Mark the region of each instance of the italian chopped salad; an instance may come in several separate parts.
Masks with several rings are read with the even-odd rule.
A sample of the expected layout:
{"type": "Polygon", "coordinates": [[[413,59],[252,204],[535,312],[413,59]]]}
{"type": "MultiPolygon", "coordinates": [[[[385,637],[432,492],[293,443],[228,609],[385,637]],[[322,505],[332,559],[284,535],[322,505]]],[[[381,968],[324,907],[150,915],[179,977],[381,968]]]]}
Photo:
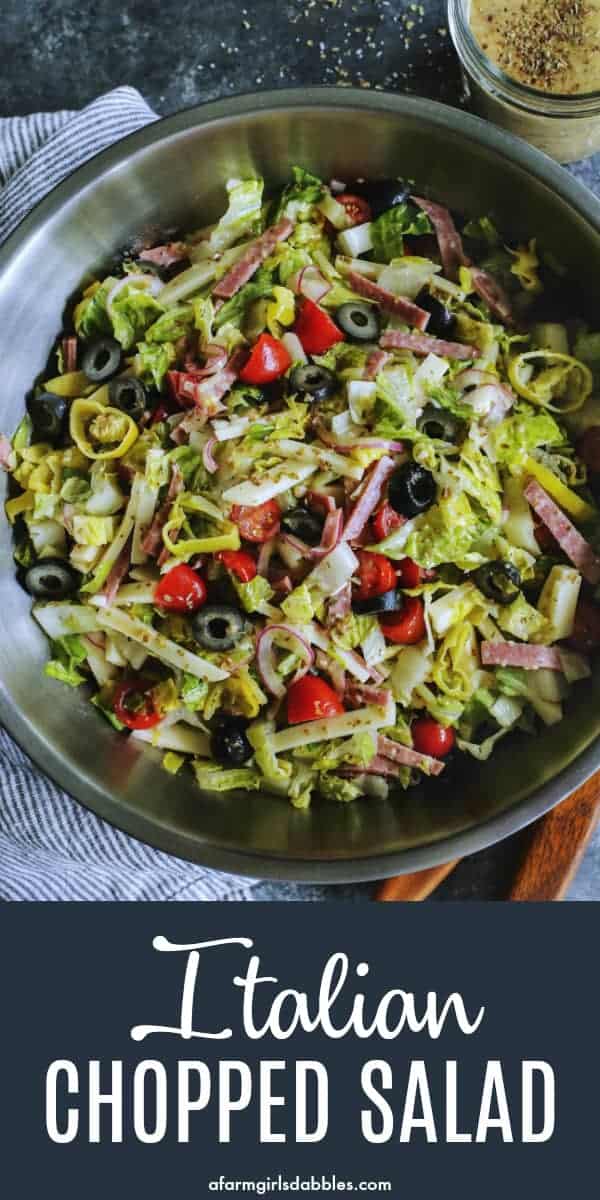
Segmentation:
{"type": "Polygon", "coordinates": [[[89,685],[92,704],[122,733],[161,749],[168,772],[192,769],[202,790],[268,789],[305,808],[313,795],[342,802],[442,773],[459,753],[484,761],[511,731],[530,733],[560,721],[569,689],[590,674],[590,655],[600,642],[600,522],[595,500],[600,472],[600,417],[594,425],[592,392],[600,367],[600,335],[556,306],[565,289],[561,264],[532,241],[507,241],[488,216],[464,222],[399,179],[325,183],[299,166],[279,195],[267,197],[260,179],[229,181],[224,214],[210,227],[131,245],[77,297],[48,371],[27,396],[25,414],[13,438],[0,437],[0,461],[10,477],[6,513],[14,529],[17,576],[33,598],[33,615],[52,644],[46,673],[64,685],[89,685]]]}

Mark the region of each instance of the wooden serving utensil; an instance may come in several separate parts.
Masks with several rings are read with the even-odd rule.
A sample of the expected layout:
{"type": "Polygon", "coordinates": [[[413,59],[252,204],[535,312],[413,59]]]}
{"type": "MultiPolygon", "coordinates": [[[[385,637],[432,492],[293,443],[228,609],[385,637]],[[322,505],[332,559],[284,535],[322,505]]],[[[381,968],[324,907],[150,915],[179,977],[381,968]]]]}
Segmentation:
{"type": "MultiPolygon", "coordinates": [[[[583,854],[600,815],[600,771],[571,795],[534,824],[522,859],[506,899],[518,901],[555,901],[563,898],[580,864],[583,854]]],[[[432,868],[395,877],[384,881],[378,886],[375,896],[376,901],[418,901],[426,899],[455,868],[460,859],[432,868]]]]}
{"type": "Polygon", "coordinates": [[[420,901],[426,899],[454,869],[460,860],[441,864],[435,867],[390,878],[382,882],[377,889],[375,899],[379,901],[420,901]]]}
{"type": "Polygon", "coordinates": [[[600,773],[597,773],[565,800],[540,819],[533,827],[528,847],[506,899],[518,901],[555,901],[563,898],[580,864],[583,854],[600,815],[600,773]]]}

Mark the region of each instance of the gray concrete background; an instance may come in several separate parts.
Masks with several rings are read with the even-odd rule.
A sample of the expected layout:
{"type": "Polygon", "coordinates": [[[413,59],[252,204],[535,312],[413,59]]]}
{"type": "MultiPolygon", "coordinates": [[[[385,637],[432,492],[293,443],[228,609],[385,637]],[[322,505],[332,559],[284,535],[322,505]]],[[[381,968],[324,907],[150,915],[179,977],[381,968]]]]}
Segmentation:
{"type": "MultiPolygon", "coordinates": [[[[103,91],[126,82],[138,88],[161,115],[217,97],[254,89],[327,83],[391,89],[429,96],[454,105],[460,102],[459,72],[446,27],[445,4],[434,0],[421,4],[397,0],[263,0],[257,3],[222,0],[216,5],[194,0],[100,0],[86,8],[74,0],[2,0],[0,115],[7,116],[43,110],[79,107],[103,91]]],[[[501,899],[527,843],[525,833],[464,862],[436,894],[435,899],[501,899]]],[[[262,884],[255,891],[256,899],[369,899],[372,888],[305,888],[292,892],[280,885],[262,884]]],[[[569,895],[570,900],[600,900],[600,836],[598,832],[569,895]]],[[[572,169],[593,189],[600,192],[600,155],[572,169]]]]}

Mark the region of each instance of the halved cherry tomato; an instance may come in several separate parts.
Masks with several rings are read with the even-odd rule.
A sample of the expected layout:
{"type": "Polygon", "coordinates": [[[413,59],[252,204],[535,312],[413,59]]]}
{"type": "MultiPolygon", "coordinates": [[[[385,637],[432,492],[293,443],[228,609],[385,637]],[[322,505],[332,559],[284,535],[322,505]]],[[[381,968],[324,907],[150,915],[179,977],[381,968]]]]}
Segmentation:
{"type": "Polygon", "coordinates": [[[369,222],[372,218],[372,214],[370,206],[367,200],[362,197],[349,193],[343,193],[336,196],[337,201],[343,206],[352,225],[357,225],[369,222]]]}
{"type": "Polygon", "coordinates": [[[396,587],[396,572],[392,562],[383,555],[363,550],[358,550],[357,555],[359,562],[358,574],[359,584],[354,591],[354,597],[358,600],[365,600],[382,595],[396,587]]]}
{"type": "Polygon", "coordinates": [[[292,364],[292,359],[286,348],[280,340],[266,333],[262,333],[254,345],[246,363],[239,373],[239,378],[246,383],[253,385],[267,384],[280,377],[292,364]]]}
{"type": "Polygon", "coordinates": [[[386,639],[398,644],[416,644],[424,638],[426,631],[424,616],[424,607],[420,598],[406,596],[401,611],[383,615],[380,619],[380,625],[386,639]]]}
{"type": "Polygon", "coordinates": [[[400,527],[407,520],[394,510],[387,500],[380,506],[373,519],[373,529],[376,540],[381,542],[394,529],[400,527]]]}
{"type": "Polygon", "coordinates": [[[187,564],[178,564],[162,576],[155,590],[154,597],[156,605],[172,612],[195,612],[205,603],[207,596],[206,584],[200,575],[187,564]]]}
{"type": "Polygon", "coordinates": [[[423,754],[436,758],[442,758],[451,751],[455,743],[455,735],[452,727],[444,727],[433,719],[428,717],[423,717],[415,720],[411,727],[414,749],[423,754]]]}
{"type": "Polygon", "coordinates": [[[595,425],[587,428],[578,441],[576,447],[579,456],[589,469],[593,472],[600,472],[600,425],[595,425]]]}
{"type": "Polygon", "coordinates": [[[324,354],[332,345],[345,340],[344,334],[324,310],[311,300],[305,299],[294,324],[293,329],[307,354],[324,354]]]}
{"type": "Polygon", "coordinates": [[[410,557],[406,557],[397,564],[397,579],[398,585],[402,588],[410,589],[418,587],[422,579],[422,573],[421,568],[410,557]]]}
{"type": "Polygon", "coordinates": [[[279,505],[274,498],[256,506],[244,506],[234,505],[231,511],[231,519],[238,527],[241,535],[245,540],[257,543],[265,542],[275,535],[279,530],[281,518],[281,511],[279,505]]]}
{"type": "Polygon", "coordinates": [[[584,597],[578,600],[575,614],[573,634],[568,638],[568,644],[577,651],[584,654],[591,653],[600,646],[600,608],[584,597]]]}
{"type": "Polygon", "coordinates": [[[257,569],[255,560],[250,553],[243,551],[237,551],[225,550],[217,553],[216,558],[223,563],[227,570],[233,573],[240,582],[247,583],[256,577],[257,573],[257,569]]]}
{"type": "Polygon", "coordinates": [[[129,729],[138,730],[147,729],[156,725],[161,719],[161,714],[156,710],[150,690],[152,686],[151,682],[138,676],[123,679],[117,688],[113,700],[113,710],[118,720],[129,729]]]}
{"type": "Polygon", "coordinates": [[[289,686],[287,697],[287,718],[289,724],[297,724],[308,721],[339,715],[345,712],[344,707],[336,693],[321,677],[308,674],[289,686]]]}

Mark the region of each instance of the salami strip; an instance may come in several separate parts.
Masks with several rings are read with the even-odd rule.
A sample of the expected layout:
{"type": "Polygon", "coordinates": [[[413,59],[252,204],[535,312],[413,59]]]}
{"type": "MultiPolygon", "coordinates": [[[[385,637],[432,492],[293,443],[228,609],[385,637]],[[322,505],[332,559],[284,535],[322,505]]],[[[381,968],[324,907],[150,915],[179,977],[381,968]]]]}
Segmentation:
{"type": "Polygon", "coordinates": [[[445,276],[456,281],[460,265],[469,267],[474,289],[494,314],[507,324],[515,324],[509,297],[494,277],[484,270],[473,266],[464,251],[460,235],[448,210],[443,206],[419,197],[411,196],[412,201],[428,215],[434,227],[445,276]]]}
{"type": "Polygon", "coordinates": [[[530,479],[524,493],[525,497],[542,521],[546,525],[565,554],[590,584],[595,585],[600,582],[600,560],[589,543],[583,537],[563,512],[535,479],[530,479]]]}
{"type": "Polygon", "coordinates": [[[507,641],[499,642],[484,641],[481,645],[481,660],[483,665],[491,666],[519,667],[527,670],[546,669],[558,671],[562,671],[561,659],[559,650],[553,646],[539,646],[507,641]]]}
{"type": "Polygon", "coordinates": [[[78,340],[76,336],[73,335],[63,338],[61,344],[63,364],[63,369],[65,373],[75,371],[77,367],[78,347],[78,340]]]}
{"type": "Polygon", "coordinates": [[[360,295],[378,304],[381,308],[402,318],[421,331],[425,330],[431,315],[406,298],[395,294],[381,287],[361,274],[352,270],[347,273],[347,280],[351,288],[360,295]]]}
{"type": "Polygon", "coordinates": [[[389,476],[394,469],[394,462],[389,456],[383,456],[373,467],[361,494],[354,505],[348,518],[342,534],[342,541],[350,541],[360,536],[365,525],[380,501],[383,488],[389,476]]]}
{"type": "Polygon", "coordinates": [[[265,231],[256,241],[252,243],[238,261],[224,277],[218,282],[213,291],[213,295],[222,299],[228,299],[235,295],[273,251],[278,243],[287,239],[290,235],[294,227],[293,222],[285,217],[265,231]]]}
{"type": "Polygon", "coordinates": [[[445,275],[452,280],[457,280],[459,266],[469,265],[463,249],[461,238],[448,209],[441,205],[420,197],[412,196],[413,202],[427,214],[433,224],[436,236],[445,275]]]}
{"type": "MultiPolygon", "coordinates": [[[[142,550],[153,557],[157,555],[162,546],[162,530],[169,518],[173,504],[177,496],[184,489],[184,479],[177,464],[173,464],[170,482],[165,501],[157,511],[149,528],[142,541],[142,550]]],[[[173,531],[172,540],[175,540],[174,535],[176,531],[173,531]]]]}
{"type": "Polygon", "coordinates": [[[472,346],[459,343],[449,342],[428,336],[392,330],[383,334],[380,340],[380,346],[384,349],[404,349],[425,356],[431,353],[450,358],[461,360],[475,359],[479,357],[479,350],[472,346]]]}
{"type": "Polygon", "coordinates": [[[510,325],[514,325],[514,318],[510,301],[505,291],[493,276],[480,268],[469,267],[473,286],[478,295],[483,299],[493,313],[499,317],[504,323],[510,325]]]}
{"type": "Polygon", "coordinates": [[[142,250],[138,256],[141,261],[146,261],[154,264],[160,267],[166,268],[176,263],[188,258],[188,249],[184,242],[173,242],[148,249],[142,250]]]}
{"type": "Polygon", "coordinates": [[[365,371],[365,379],[370,380],[374,380],[382,369],[383,369],[389,360],[390,356],[385,350],[377,350],[372,352],[367,360],[365,371]]]}
{"type": "Polygon", "coordinates": [[[368,765],[356,766],[351,766],[340,768],[337,773],[344,777],[351,777],[365,775],[378,775],[395,778],[399,775],[401,764],[397,764],[388,759],[378,755],[371,759],[368,765]]]}
{"type": "Polygon", "coordinates": [[[427,774],[438,775],[443,771],[445,765],[442,761],[427,755],[422,754],[391,739],[387,738],[383,735],[379,735],[377,744],[378,754],[401,765],[423,769],[427,774]]]}
{"type": "Polygon", "coordinates": [[[384,708],[389,703],[392,698],[392,693],[387,689],[368,684],[361,684],[351,679],[347,684],[345,689],[344,698],[348,703],[354,707],[361,707],[370,704],[375,704],[384,708]]]}

